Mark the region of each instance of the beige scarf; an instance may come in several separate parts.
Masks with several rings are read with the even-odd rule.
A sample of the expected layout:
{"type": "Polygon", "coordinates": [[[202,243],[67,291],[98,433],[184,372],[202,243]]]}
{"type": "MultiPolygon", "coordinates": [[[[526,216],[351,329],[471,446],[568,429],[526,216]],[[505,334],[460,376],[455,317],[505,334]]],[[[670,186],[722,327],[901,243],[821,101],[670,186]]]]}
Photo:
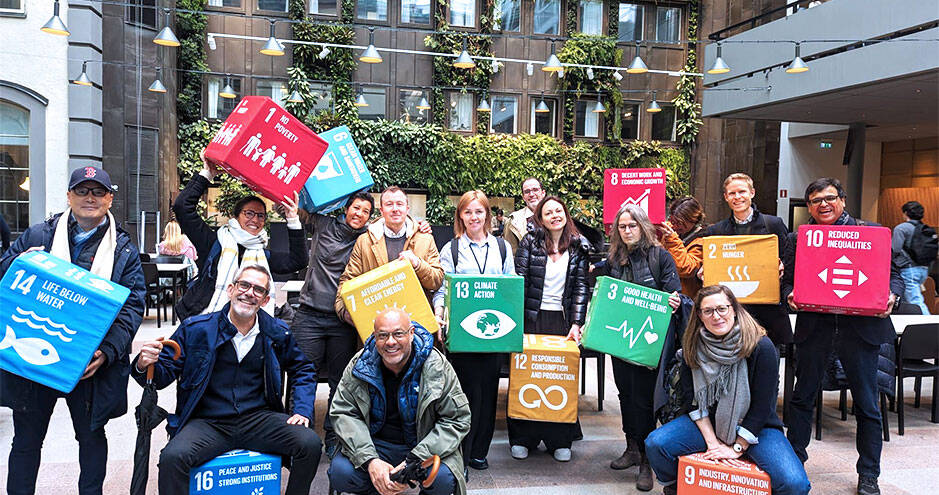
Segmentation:
{"type": "MultiPolygon", "coordinates": [[[[107,211],[108,226],[106,233],[99,244],[92,263],[90,271],[94,274],[107,280],[111,280],[116,248],[116,233],[115,220],[111,213],[107,211]]],[[[68,225],[72,210],[66,209],[59,218],[54,234],[51,250],[52,255],[69,262],[72,260],[69,239],[68,225]]]]}

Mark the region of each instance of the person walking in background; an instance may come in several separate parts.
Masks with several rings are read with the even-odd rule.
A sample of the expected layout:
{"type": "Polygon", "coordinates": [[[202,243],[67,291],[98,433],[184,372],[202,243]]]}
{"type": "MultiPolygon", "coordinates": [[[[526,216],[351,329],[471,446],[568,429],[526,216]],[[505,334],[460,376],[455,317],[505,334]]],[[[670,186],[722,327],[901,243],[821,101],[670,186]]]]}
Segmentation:
{"type": "Polygon", "coordinates": [[[705,214],[701,205],[695,198],[688,196],[673,200],[669,210],[669,221],[657,226],[659,237],[662,245],[673,257],[680,280],[683,294],[693,299],[702,284],[696,273],[702,267],[703,255],[703,246],[701,240],[702,235],[705,229],[705,214]]]}
{"type": "Polygon", "coordinates": [[[504,217],[504,211],[500,208],[495,208],[494,215],[491,224],[492,234],[496,237],[501,237],[504,232],[506,221],[504,217]]]}
{"type": "Polygon", "coordinates": [[[903,204],[902,209],[906,221],[894,227],[892,235],[892,247],[893,259],[899,269],[904,285],[903,299],[908,303],[918,305],[925,316],[931,313],[925,303],[922,292],[922,285],[928,276],[929,264],[936,260],[937,253],[936,248],[937,242],[935,229],[923,223],[924,209],[920,202],[912,201],[903,204]]]}
{"type": "Polygon", "coordinates": [[[11,241],[11,231],[2,214],[0,214],[0,256],[10,247],[11,241]]]}
{"type": "Polygon", "coordinates": [[[510,214],[508,218],[504,229],[503,236],[510,245],[514,253],[517,252],[521,240],[525,235],[533,230],[535,225],[535,221],[532,217],[537,206],[544,197],[546,193],[539,179],[533,177],[529,177],[522,182],[522,198],[526,206],[510,214]]]}

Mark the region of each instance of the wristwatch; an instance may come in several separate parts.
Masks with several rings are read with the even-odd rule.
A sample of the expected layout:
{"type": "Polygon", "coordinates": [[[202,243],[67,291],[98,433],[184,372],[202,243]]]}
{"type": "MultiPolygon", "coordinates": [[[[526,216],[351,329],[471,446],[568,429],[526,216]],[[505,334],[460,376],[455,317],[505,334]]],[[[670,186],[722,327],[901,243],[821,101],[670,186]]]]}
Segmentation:
{"type": "Polygon", "coordinates": [[[735,453],[742,453],[744,450],[743,446],[739,443],[735,442],[732,447],[735,453]]]}

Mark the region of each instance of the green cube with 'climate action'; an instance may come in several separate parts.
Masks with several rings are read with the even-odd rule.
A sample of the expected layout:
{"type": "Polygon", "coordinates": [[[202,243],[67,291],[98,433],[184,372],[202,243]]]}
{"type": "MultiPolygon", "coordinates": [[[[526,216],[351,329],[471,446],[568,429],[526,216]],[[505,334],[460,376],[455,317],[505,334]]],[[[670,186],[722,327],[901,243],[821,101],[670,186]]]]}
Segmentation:
{"type": "Polygon", "coordinates": [[[447,324],[446,344],[449,352],[495,352],[500,353],[523,352],[524,304],[524,278],[516,275],[492,275],[446,274],[445,317],[447,324]]]}
{"type": "Polygon", "coordinates": [[[632,363],[652,368],[658,365],[673,310],[668,305],[668,293],[605,276],[598,278],[590,301],[582,338],[582,345],[586,348],[602,352],[632,363]]]}

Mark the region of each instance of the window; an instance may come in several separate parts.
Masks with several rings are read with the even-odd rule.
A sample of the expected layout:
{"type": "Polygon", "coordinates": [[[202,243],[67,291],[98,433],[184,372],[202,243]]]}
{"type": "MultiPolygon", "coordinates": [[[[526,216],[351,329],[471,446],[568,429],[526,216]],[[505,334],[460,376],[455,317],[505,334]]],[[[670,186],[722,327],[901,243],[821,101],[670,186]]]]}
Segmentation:
{"type": "Polygon", "coordinates": [[[269,97],[282,107],[285,107],[287,99],[289,95],[285,82],[283,81],[269,80],[263,79],[258,81],[256,95],[269,97]]]}
{"type": "Polygon", "coordinates": [[[580,32],[591,35],[598,35],[602,34],[603,13],[603,4],[602,0],[580,0],[578,11],[580,27],[580,32]]]}
{"type": "Polygon", "coordinates": [[[622,105],[621,124],[621,137],[624,139],[639,139],[639,130],[640,104],[627,102],[622,105]]]}
{"type": "Polygon", "coordinates": [[[237,8],[241,7],[241,0],[208,0],[208,6],[213,7],[233,7],[237,8]]]}
{"type": "Polygon", "coordinates": [[[681,38],[680,8],[676,7],[657,7],[656,16],[656,40],[663,42],[678,42],[681,38]]]}
{"type": "Polygon", "coordinates": [[[530,121],[530,134],[546,134],[551,136],[555,136],[556,109],[557,101],[550,99],[545,99],[544,101],[549,110],[548,112],[539,113],[535,111],[542,98],[535,98],[531,98],[530,121]]]}
{"type": "Polygon", "coordinates": [[[497,0],[495,10],[495,29],[505,31],[520,31],[520,0],[497,0]]]}
{"type": "Polygon", "coordinates": [[[619,41],[634,41],[643,39],[643,9],[640,5],[625,3],[619,3],[618,38],[619,41]]]}
{"type": "Polygon", "coordinates": [[[358,19],[377,21],[387,21],[387,0],[358,0],[357,5],[357,11],[356,15],[358,19]]]}
{"type": "Polygon", "coordinates": [[[129,219],[139,219],[140,211],[157,211],[159,207],[159,133],[157,129],[129,126],[125,126],[125,157],[136,157],[140,152],[139,170],[135,159],[127,168],[127,188],[123,190],[121,196],[125,196],[129,219]]]}
{"type": "Polygon", "coordinates": [[[662,111],[652,114],[652,139],[662,141],[674,141],[676,138],[676,129],[675,106],[662,104],[662,111]]]}
{"type": "Polygon", "coordinates": [[[338,14],[337,0],[310,0],[310,6],[309,13],[312,14],[337,16],[338,14]]]}
{"type": "MultiPolygon", "coordinates": [[[[156,29],[157,19],[156,0],[128,0],[125,6],[125,18],[126,22],[131,24],[156,29]]],[[[5,2],[10,0],[0,0],[0,7],[5,2]]]]}
{"type": "Polygon", "coordinates": [[[236,106],[240,99],[238,96],[243,96],[241,92],[241,79],[237,78],[231,78],[230,83],[236,94],[236,98],[229,99],[220,97],[219,93],[225,84],[225,79],[221,77],[213,76],[208,79],[208,92],[206,102],[206,117],[212,119],[226,119],[236,106]]]}
{"type": "Polygon", "coordinates": [[[456,131],[471,131],[473,124],[473,108],[474,99],[472,94],[466,93],[451,93],[449,102],[450,106],[449,115],[449,129],[456,131]]]}
{"type": "Polygon", "coordinates": [[[517,127],[517,99],[513,96],[494,96],[492,99],[491,110],[490,133],[494,133],[515,134],[517,127]]]}
{"type": "Polygon", "coordinates": [[[401,11],[401,23],[426,24],[430,24],[430,0],[402,0],[401,11]]]}
{"type": "Polygon", "coordinates": [[[21,187],[29,176],[29,137],[30,118],[29,111],[18,106],[0,101],[0,212],[13,233],[20,233],[29,227],[29,192],[21,187]]]}
{"type": "Polygon", "coordinates": [[[25,12],[24,5],[24,0],[0,0],[0,14],[7,14],[11,13],[16,14],[21,14],[25,12]]]}
{"type": "Polygon", "coordinates": [[[599,114],[592,111],[595,108],[596,100],[578,100],[575,104],[575,136],[593,138],[599,138],[599,125],[600,121],[599,114]]]}
{"type": "Polygon", "coordinates": [[[312,83],[310,86],[311,93],[313,97],[313,104],[311,108],[311,113],[314,115],[324,111],[328,112],[332,110],[333,101],[332,100],[332,88],[330,85],[322,83],[312,83]]]}
{"type": "Polygon", "coordinates": [[[560,0],[534,0],[533,27],[534,34],[559,34],[560,12],[560,0]]]}
{"type": "Polygon", "coordinates": [[[425,91],[404,89],[399,91],[400,120],[407,122],[420,123],[427,123],[428,110],[424,109],[418,109],[417,106],[420,102],[422,98],[427,98],[425,91]]]}
{"type": "Polygon", "coordinates": [[[476,5],[475,0],[451,0],[450,7],[450,23],[452,26],[463,27],[475,27],[475,11],[476,5]]]}
{"type": "Polygon", "coordinates": [[[287,0],[257,0],[258,4],[257,5],[258,10],[264,10],[280,12],[287,12],[287,0]]]}
{"type": "Polygon", "coordinates": [[[386,92],[384,88],[363,88],[362,93],[368,105],[364,107],[358,107],[359,118],[363,120],[379,120],[385,118],[386,104],[386,92]]]}

